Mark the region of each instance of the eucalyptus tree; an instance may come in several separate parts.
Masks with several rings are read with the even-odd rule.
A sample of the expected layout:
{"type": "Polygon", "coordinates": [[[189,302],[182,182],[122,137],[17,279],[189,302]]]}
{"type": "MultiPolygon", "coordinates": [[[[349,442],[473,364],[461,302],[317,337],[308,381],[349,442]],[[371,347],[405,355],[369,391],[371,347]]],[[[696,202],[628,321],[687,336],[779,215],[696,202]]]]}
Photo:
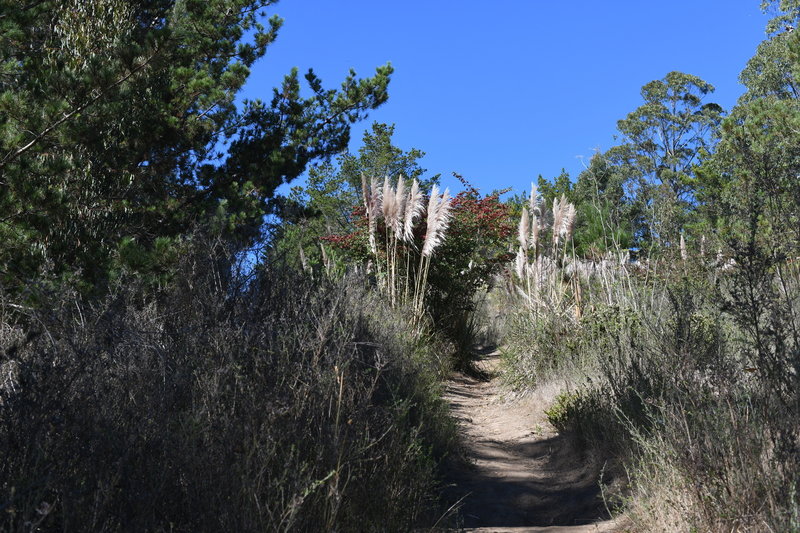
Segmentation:
{"type": "Polygon", "coordinates": [[[748,89],[739,101],[745,103],[761,97],[773,97],[783,100],[800,98],[800,83],[793,72],[792,43],[797,41],[795,29],[800,21],[800,0],[764,0],[761,4],[762,11],[772,15],[766,26],[766,39],[758,46],[754,56],[750,59],[741,73],[739,80],[748,89]]]}
{"type": "Polygon", "coordinates": [[[577,189],[581,194],[596,193],[619,214],[628,217],[633,232],[640,246],[667,244],[676,239],[694,206],[696,178],[694,169],[713,148],[716,141],[716,132],[723,113],[721,107],[714,103],[704,103],[704,98],[714,90],[713,86],[696,76],[679,72],[670,72],[663,79],[651,81],[642,88],[641,93],[644,103],[617,123],[621,143],[591,161],[589,169],[579,177],[577,189]]]}

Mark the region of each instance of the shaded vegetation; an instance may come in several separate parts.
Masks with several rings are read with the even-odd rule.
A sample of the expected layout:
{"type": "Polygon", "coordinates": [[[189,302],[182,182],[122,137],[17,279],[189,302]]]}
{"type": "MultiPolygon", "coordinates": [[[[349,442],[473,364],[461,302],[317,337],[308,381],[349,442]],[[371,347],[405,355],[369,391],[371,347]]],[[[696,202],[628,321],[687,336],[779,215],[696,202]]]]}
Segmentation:
{"type": "Polygon", "coordinates": [[[363,281],[352,277],[338,282],[318,282],[265,264],[253,278],[230,277],[218,268],[220,247],[200,247],[182,260],[178,275],[156,296],[131,279],[120,283],[105,299],[88,303],[73,293],[42,294],[43,310],[21,310],[2,299],[3,382],[0,391],[0,500],[3,530],[71,530],[290,531],[335,528],[342,530],[408,529],[433,515],[436,508],[435,478],[436,458],[447,452],[453,434],[437,392],[445,367],[439,352],[445,349],[429,337],[423,342],[407,333],[407,321],[366,290],[363,281]]]}
{"type": "Polygon", "coordinates": [[[263,13],[273,0],[0,2],[0,500],[0,531],[39,531],[405,531],[439,522],[439,462],[456,448],[453,424],[440,399],[441,382],[454,367],[468,370],[478,343],[503,338],[506,386],[520,391],[556,384],[547,413],[551,424],[608,459],[608,503],[645,531],[800,531],[800,112],[796,81],[800,70],[800,0],[763,1],[762,8],[773,12],[766,38],[740,76],[748,91],[728,113],[710,100],[714,87],[697,76],[674,71],[643,86],[641,104],[617,123],[620,144],[595,155],[574,181],[567,173],[535,183],[530,194],[502,200],[505,191],[482,193],[456,174],[464,189],[451,195],[419,165],[424,152],[393,145],[394,125],[375,123],[357,154],[347,152],[351,125],[388,100],[389,64],[363,80],[350,72],[338,90],[327,90],[311,70],[302,87],[296,70],[264,101],[234,102],[252,67],[276,38],[282,22],[263,13]],[[275,192],[307,171],[307,180],[286,198],[275,192]]]}

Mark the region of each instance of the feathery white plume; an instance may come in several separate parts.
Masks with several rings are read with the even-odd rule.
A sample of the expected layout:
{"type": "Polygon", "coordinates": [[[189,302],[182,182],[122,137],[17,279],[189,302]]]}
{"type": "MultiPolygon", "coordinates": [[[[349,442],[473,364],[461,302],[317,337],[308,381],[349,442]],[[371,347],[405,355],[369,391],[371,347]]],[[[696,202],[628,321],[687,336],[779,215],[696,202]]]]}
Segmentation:
{"type": "Polygon", "coordinates": [[[516,256],[516,273],[519,278],[523,278],[525,274],[526,266],[526,258],[527,260],[526,252],[521,245],[518,249],[516,256]]]}
{"type": "Polygon", "coordinates": [[[322,258],[324,267],[325,267],[326,271],[330,271],[331,266],[331,262],[328,256],[324,245],[320,242],[318,242],[321,253],[322,258]]]}
{"type": "Polygon", "coordinates": [[[444,234],[449,224],[451,216],[451,200],[449,196],[449,189],[445,189],[440,200],[438,196],[438,187],[434,186],[432,190],[428,208],[428,223],[426,235],[422,251],[423,257],[430,257],[435,249],[444,241],[444,234]]]}
{"type": "Polygon", "coordinates": [[[368,213],[370,208],[370,204],[369,200],[370,196],[367,182],[365,174],[361,173],[362,194],[362,198],[364,206],[368,213]]]}
{"type": "Polygon", "coordinates": [[[529,223],[529,219],[528,210],[523,206],[518,231],[518,240],[521,248],[526,250],[528,249],[529,223]]]}
{"type": "Polygon", "coordinates": [[[564,212],[560,198],[555,197],[553,201],[553,228],[552,237],[553,243],[555,246],[558,242],[560,236],[564,212]]]}
{"type": "Polygon", "coordinates": [[[536,184],[532,182],[531,184],[530,207],[530,211],[532,216],[542,215],[539,204],[538,191],[536,184]]]}
{"type": "MultiPolygon", "coordinates": [[[[429,233],[432,227],[435,226],[436,214],[436,209],[438,202],[438,198],[439,194],[438,185],[434,184],[431,190],[427,208],[426,213],[427,218],[426,223],[426,234],[429,233]]],[[[427,240],[427,234],[426,237],[427,240]]]]}
{"type": "Polygon", "coordinates": [[[376,177],[372,177],[370,190],[371,194],[370,201],[371,208],[375,214],[376,221],[380,212],[381,204],[381,191],[376,177]]]}
{"type": "Polygon", "coordinates": [[[405,211],[408,199],[405,188],[405,181],[401,175],[399,174],[396,189],[394,195],[396,204],[392,221],[392,226],[395,236],[399,238],[403,232],[405,211]]]}
{"type": "Polygon", "coordinates": [[[570,239],[574,228],[574,224],[576,216],[576,209],[574,204],[566,202],[565,198],[562,195],[562,210],[563,212],[560,231],[560,236],[566,241],[570,239]]]}
{"type": "Polygon", "coordinates": [[[384,180],[382,192],[382,197],[381,210],[387,227],[389,227],[393,218],[396,206],[394,195],[394,191],[387,175],[384,180]]]}
{"type": "Polygon", "coordinates": [[[379,214],[380,198],[380,193],[377,180],[374,176],[371,179],[368,197],[367,209],[369,230],[369,241],[371,252],[376,255],[377,251],[377,244],[376,240],[377,224],[377,219],[379,214]]]}
{"type": "Polygon", "coordinates": [[[414,178],[405,209],[404,219],[403,239],[408,242],[413,242],[413,227],[415,219],[420,216],[424,208],[422,192],[420,190],[418,181],[414,178]]]}
{"type": "Polygon", "coordinates": [[[682,261],[686,262],[688,258],[688,254],[684,237],[683,233],[681,233],[679,243],[680,253],[682,261]]]}

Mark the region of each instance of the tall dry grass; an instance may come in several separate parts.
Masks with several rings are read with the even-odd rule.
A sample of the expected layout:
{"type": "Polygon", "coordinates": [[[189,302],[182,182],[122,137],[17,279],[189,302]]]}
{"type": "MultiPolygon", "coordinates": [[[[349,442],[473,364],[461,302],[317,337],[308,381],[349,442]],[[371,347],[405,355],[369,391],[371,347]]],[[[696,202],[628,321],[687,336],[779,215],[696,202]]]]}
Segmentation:
{"type": "Polygon", "coordinates": [[[400,175],[393,186],[387,175],[381,188],[373,177],[368,184],[366,177],[362,176],[362,199],[367,213],[370,250],[380,281],[381,288],[393,307],[411,309],[416,324],[420,323],[424,314],[428,275],[435,251],[440,247],[445,238],[451,217],[452,201],[448,189],[440,193],[437,185],[433,186],[426,205],[424,196],[416,179],[412,180],[411,186],[407,188],[406,180],[400,175]],[[424,214],[425,232],[421,240],[417,236],[418,221],[422,220],[424,214]],[[383,232],[379,235],[381,221],[383,232]]]}
{"type": "Polygon", "coordinates": [[[563,362],[572,361],[574,357],[565,357],[561,342],[566,334],[578,326],[586,304],[583,293],[598,282],[608,284],[614,275],[610,258],[599,263],[587,262],[576,257],[571,244],[577,209],[562,196],[555,198],[550,209],[543,205],[537,193],[536,185],[532,185],[528,206],[523,206],[517,233],[517,250],[514,275],[506,279],[507,307],[518,309],[507,318],[506,347],[506,358],[509,368],[505,375],[509,382],[522,389],[543,380],[554,373],[563,362]],[[531,345],[529,340],[534,331],[539,344],[531,345]]]}
{"type": "Polygon", "coordinates": [[[508,381],[520,389],[559,383],[562,391],[553,397],[550,419],[560,430],[576,432],[586,445],[606,455],[608,477],[625,480],[624,487],[608,497],[644,531],[800,531],[800,508],[797,497],[800,486],[800,397],[798,383],[800,360],[796,318],[800,313],[800,271],[795,264],[759,255],[752,247],[731,258],[708,258],[705,239],[693,241],[684,238],[676,244],[673,256],[631,264],[623,257],[591,262],[566,259],[560,269],[556,260],[548,263],[560,282],[565,296],[546,290],[551,282],[532,284],[530,292],[519,291],[525,279],[516,281],[517,310],[506,323],[508,381]],[[571,278],[579,282],[579,290],[564,281],[571,278]],[[545,312],[531,314],[531,305],[545,312]]]}
{"type": "Polygon", "coordinates": [[[446,367],[434,337],[422,340],[408,334],[408,320],[366,289],[364,280],[314,281],[303,275],[263,264],[252,279],[230,276],[230,257],[218,246],[198,247],[163,291],[155,294],[132,278],[118,283],[103,301],[87,301],[69,292],[39,292],[40,309],[23,308],[3,296],[0,304],[0,531],[326,531],[409,530],[437,519],[436,458],[447,452],[453,430],[439,395],[439,380],[446,367]]]}

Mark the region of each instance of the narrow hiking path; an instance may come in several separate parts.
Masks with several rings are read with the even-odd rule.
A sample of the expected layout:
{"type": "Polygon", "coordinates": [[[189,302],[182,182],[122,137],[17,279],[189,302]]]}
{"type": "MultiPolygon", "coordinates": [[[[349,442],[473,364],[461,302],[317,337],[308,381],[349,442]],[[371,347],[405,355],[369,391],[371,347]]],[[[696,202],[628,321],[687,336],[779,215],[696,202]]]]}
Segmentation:
{"type": "Polygon", "coordinates": [[[601,466],[590,460],[569,436],[559,435],[549,424],[543,411],[545,406],[534,397],[512,401],[504,401],[497,378],[500,357],[496,351],[477,363],[487,380],[458,374],[448,384],[445,396],[458,423],[462,437],[464,460],[452,464],[448,477],[448,496],[453,501],[462,500],[461,515],[465,531],[527,531],[576,533],[622,531],[614,522],[606,521],[608,515],[602,500],[598,484],[601,466]]]}

